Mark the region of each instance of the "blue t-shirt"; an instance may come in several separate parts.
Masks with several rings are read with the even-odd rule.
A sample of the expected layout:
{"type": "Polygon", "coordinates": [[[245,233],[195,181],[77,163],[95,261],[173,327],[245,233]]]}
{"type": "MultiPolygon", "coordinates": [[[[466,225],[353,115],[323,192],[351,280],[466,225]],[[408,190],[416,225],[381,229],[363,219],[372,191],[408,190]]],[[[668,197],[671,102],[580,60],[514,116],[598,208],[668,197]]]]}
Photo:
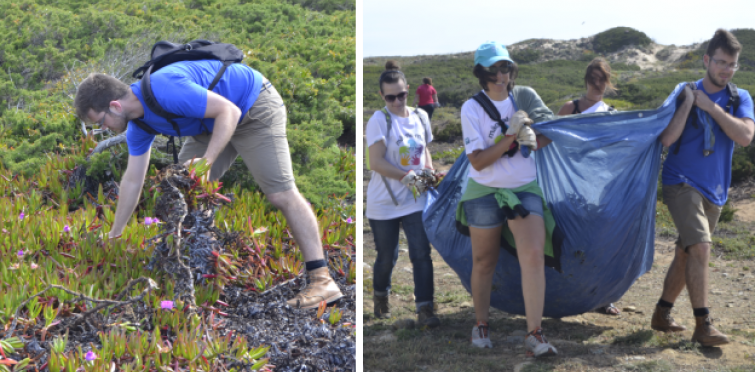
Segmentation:
{"type": "MultiPolygon", "coordinates": [[[[673,185],[681,183],[686,183],[700,191],[705,197],[718,206],[724,205],[728,197],[728,190],[731,180],[731,166],[734,147],[734,143],[713,119],[711,122],[715,136],[714,151],[707,157],[703,155],[704,141],[704,126],[698,123],[697,128],[692,125],[690,117],[687,122],[680,138],[681,144],[678,154],[674,154],[677,144],[676,142],[670,146],[667,158],[663,166],[662,181],[663,185],[673,185]]],[[[740,104],[733,116],[737,118],[748,118],[755,120],[753,112],[753,101],[750,95],[746,90],[738,89],[740,104]]],[[[709,94],[703,89],[702,80],[697,81],[697,89],[705,92],[712,101],[725,109],[729,97],[728,90],[724,89],[714,94],[709,94]]]]}
{"type": "MultiPolygon", "coordinates": [[[[159,104],[167,111],[182,116],[175,120],[183,136],[194,136],[202,133],[204,129],[202,125],[212,132],[214,125],[214,119],[203,118],[207,107],[207,89],[222,66],[222,62],[214,60],[204,60],[200,61],[186,61],[174,63],[160,69],[150,76],[152,91],[159,104]]],[[[243,116],[252,107],[260,92],[262,81],[262,75],[250,67],[240,63],[234,63],[229,66],[212,91],[234,103],[241,111],[243,116]]],[[[170,122],[150,111],[144,101],[140,81],[131,84],[131,90],[141,102],[144,109],[143,121],[161,134],[177,136],[170,122]]],[[[156,137],[146,132],[133,123],[129,122],[126,138],[130,155],[138,156],[147,152],[156,137]]]]}

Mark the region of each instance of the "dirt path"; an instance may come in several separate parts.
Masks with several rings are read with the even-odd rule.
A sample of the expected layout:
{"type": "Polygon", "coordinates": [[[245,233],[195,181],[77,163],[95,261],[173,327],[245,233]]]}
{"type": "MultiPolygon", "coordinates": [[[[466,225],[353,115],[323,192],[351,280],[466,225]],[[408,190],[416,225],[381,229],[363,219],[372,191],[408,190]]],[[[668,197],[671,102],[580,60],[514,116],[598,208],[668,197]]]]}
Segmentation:
{"type": "MultiPolygon", "coordinates": [[[[659,241],[656,245],[655,262],[651,271],[639,279],[616,305],[623,310],[621,315],[615,317],[592,313],[558,319],[545,319],[543,325],[549,339],[560,351],[557,357],[533,363],[544,367],[533,371],[613,371],[636,370],[659,371],[726,371],[748,366],[747,371],[755,370],[755,313],[752,308],[754,276],[745,267],[752,267],[754,262],[739,262],[712,258],[710,300],[716,326],[731,336],[733,343],[717,348],[700,348],[689,341],[692,330],[674,335],[667,335],[650,330],[649,324],[654,306],[660,294],[666,270],[673,257],[672,241],[659,241]]],[[[495,347],[491,350],[478,350],[470,348],[468,340],[474,317],[471,298],[463,288],[458,277],[433,250],[436,292],[436,299],[443,326],[436,330],[394,330],[390,326],[399,319],[413,319],[412,273],[405,242],[402,238],[400,255],[393,276],[394,294],[390,297],[394,319],[380,322],[372,318],[371,280],[365,280],[363,308],[365,316],[364,361],[365,371],[424,370],[440,371],[475,370],[497,364],[491,370],[510,371],[526,361],[521,343],[521,334],[525,326],[524,317],[493,310],[491,317],[491,337],[495,347]],[[452,364],[445,358],[429,358],[422,355],[441,351],[455,355],[452,364]],[[389,356],[400,362],[394,365],[389,356]]],[[[676,302],[674,314],[677,321],[693,330],[694,324],[688,296],[685,291],[676,302]]],[[[373,238],[370,232],[365,234],[364,260],[370,267],[375,259],[373,238]]],[[[367,267],[364,271],[365,278],[371,278],[371,270],[367,267]]]]}

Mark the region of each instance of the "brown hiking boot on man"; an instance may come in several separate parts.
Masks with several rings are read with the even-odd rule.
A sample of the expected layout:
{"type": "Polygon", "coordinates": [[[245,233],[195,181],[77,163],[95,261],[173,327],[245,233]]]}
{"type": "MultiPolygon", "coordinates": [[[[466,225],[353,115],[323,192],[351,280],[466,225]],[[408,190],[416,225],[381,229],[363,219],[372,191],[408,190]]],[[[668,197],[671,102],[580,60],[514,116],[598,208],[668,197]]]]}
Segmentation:
{"type": "Polygon", "coordinates": [[[729,343],[728,337],[716,329],[712,324],[712,320],[708,314],[707,316],[696,317],[696,326],[692,338],[692,342],[698,342],[703,346],[707,347],[720,345],[729,343]]]}
{"type": "Polygon", "coordinates": [[[687,329],[682,325],[677,324],[671,316],[671,307],[662,307],[657,304],[651,320],[651,328],[658,331],[667,332],[679,332],[687,329]]]}
{"type": "Polygon", "coordinates": [[[309,281],[307,287],[298,294],[292,299],[286,302],[288,305],[296,308],[301,308],[305,309],[318,307],[321,301],[328,303],[338,300],[343,296],[337,285],[330,275],[327,267],[322,267],[308,272],[309,281]]]}
{"type": "Polygon", "coordinates": [[[384,296],[374,295],[374,314],[376,318],[381,319],[387,319],[391,317],[389,301],[388,295],[384,296]]]}

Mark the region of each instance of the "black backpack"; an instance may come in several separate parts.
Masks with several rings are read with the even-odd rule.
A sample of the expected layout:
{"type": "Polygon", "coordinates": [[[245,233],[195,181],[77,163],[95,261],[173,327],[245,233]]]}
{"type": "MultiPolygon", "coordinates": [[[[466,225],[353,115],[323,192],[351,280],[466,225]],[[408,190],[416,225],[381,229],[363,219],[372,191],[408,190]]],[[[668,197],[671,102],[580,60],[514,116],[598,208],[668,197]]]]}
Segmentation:
{"type": "MultiPolygon", "coordinates": [[[[141,87],[145,103],[149,109],[157,115],[168,120],[177,134],[181,137],[180,129],[174,120],[181,117],[165,110],[157,101],[153,94],[150,83],[150,74],[174,62],[200,60],[217,60],[222,61],[223,65],[207,89],[212,90],[216,85],[229,65],[241,62],[244,55],[242,51],[232,44],[218,43],[206,40],[194,40],[184,44],[179,44],[166,41],[160,41],[154,44],[150,55],[151,59],[132,73],[133,78],[141,79],[141,87]]],[[[156,135],[161,134],[140,119],[133,120],[136,125],[149,134],[156,135]]],[[[174,136],[169,136],[169,144],[173,149],[174,163],[179,163],[174,142],[174,136]]],[[[205,132],[210,133],[201,120],[199,120],[205,132]]]]}

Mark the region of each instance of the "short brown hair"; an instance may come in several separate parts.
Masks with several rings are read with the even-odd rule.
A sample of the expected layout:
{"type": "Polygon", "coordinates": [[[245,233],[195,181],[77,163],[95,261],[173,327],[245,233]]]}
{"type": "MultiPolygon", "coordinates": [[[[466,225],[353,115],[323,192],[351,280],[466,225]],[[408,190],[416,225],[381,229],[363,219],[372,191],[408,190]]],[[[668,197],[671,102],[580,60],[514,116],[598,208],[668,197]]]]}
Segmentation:
{"type": "Polygon", "coordinates": [[[595,85],[593,74],[594,71],[599,71],[605,76],[606,82],[606,89],[612,91],[616,90],[615,86],[611,82],[611,69],[609,64],[604,58],[600,57],[596,57],[591,61],[586,70],[584,77],[585,87],[591,83],[595,85]]]}
{"type": "Polygon", "coordinates": [[[79,84],[74,102],[75,111],[77,115],[81,120],[85,119],[90,109],[96,112],[105,112],[109,107],[111,101],[118,100],[126,97],[130,91],[129,85],[111,76],[100,73],[92,73],[79,84]]]}
{"type": "MultiPolygon", "coordinates": [[[[478,78],[479,83],[483,90],[488,91],[487,82],[496,82],[495,78],[491,78],[491,76],[482,65],[476,64],[473,70],[474,76],[478,78]]],[[[509,82],[507,86],[507,89],[510,93],[515,85],[515,80],[518,75],[518,65],[510,61],[511,67],[509,72],[510,76],[509,82]]]]}
{"type": "Polygon", "coordinates": [[[426,84],[433,86],[432,85],[432,78],[428,77],[424,77],[423,79],[423,83],[426,84]]]}
{"type": "Polygon", "coordinates": [[[706,52],[707,55],[712,57],[719,48],[728,55],[734,56],[740,52],[742,48],[742,46],[731,32],[723,29],[717,29],[713,37],[709,42],[706,52]]]}

